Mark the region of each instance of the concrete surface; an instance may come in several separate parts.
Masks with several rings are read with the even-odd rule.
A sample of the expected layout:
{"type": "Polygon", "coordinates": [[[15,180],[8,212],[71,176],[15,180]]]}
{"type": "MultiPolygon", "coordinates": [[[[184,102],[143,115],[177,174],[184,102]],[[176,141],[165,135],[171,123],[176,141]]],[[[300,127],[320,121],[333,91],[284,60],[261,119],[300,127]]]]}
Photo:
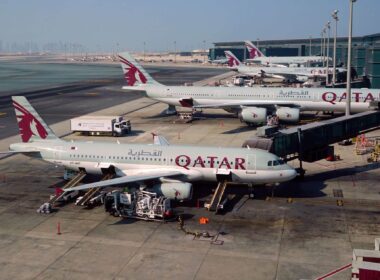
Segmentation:
{"type": "MultiPolygon", "coordinates": [[[[160,223],[119,219],[108,215],[101,207],[89,210],[69,204],[48,215],[37,214],[36,209],[54,193],[54,186],[62,183],[62,169],[40,161],[20,155],[4,158],[0,162],[0,279],[234,279],[314,279],[351,262],[353,248],[372,249],[374,239],[380,235],[379,216],[380,207],[378,183],[380,177],[379,164],[367,164],[367,155],[361,156],[355,154],[352,146],[336,146],[336,153],[341,155],[342,161],[330,162],[323,160],[311,164],[305,163],[306,175],[305,180],[297,180],[272,188],[255,188],[255,199],[247,199],[246,188],[237,186],[228,190],[239,198],[230,205],[230,209],[222,215],[215,215],[195,206],[197,201],[179,205],[175,210],[185,215],[185,227],[194,231],[208,231],[212,234],[221,233],[218,238],[223,244],[213,244],[208,241],[195,239],[179,230],[176,222],[160,223]],[[337,206],[333,190],[342,190],[344,206],[337,206]],[[211,223],[201,226],[197,220],[203,216],[209,217],[211,223]],[[61,235],[57,234],[57,223],[61,226],[61,235]],[[292,203],[287,203],[288,198],[293,198],[292,203]]],[[[224,146],[240,146],[244,140],[252,135],[253,131],[227,113],[216,110],[205,110],[204,116],[213,116],[187,124],[178,123],[175,117],[167,117],[160,114],[167,106],[144,98],[139,98],[93,113],[98,114],[124,114],[132,120],[133,135],[116,139],[124,143],[134,142],[151,143],[151,132],[161,133],[172,143],[224,146]]],[[[203,201],[208,197],[215,184],[200,184],[195,184],[195,196],[203,201]]],[[[61,136],[68,132],[67,119],[51,126],[61,136]]],[[[350,269],[336,275],[329,279],[349,279],[350,269]]],[[[117,141],[111,137],[93,137],[94,141],[117,141]]],[[[17,137],[7,137],[0,141],[2,147],[17,137]]],[[[87,139],[79,135],[67,135],[65,139],[87,139]]],[[[53,118],[54,111],[46,115],[41,111],[42,118],[53,118]]],[[[380,135],[380,131],[373,131],[369,135],[380,135]]],[[[296,168],[299,164],[291,162],[296,168]]]]}

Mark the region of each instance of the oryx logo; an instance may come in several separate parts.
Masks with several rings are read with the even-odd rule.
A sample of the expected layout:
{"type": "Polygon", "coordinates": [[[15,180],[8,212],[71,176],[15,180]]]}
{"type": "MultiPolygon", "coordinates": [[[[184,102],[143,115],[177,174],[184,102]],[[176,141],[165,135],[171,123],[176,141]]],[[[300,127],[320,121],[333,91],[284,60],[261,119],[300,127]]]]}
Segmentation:
{"type": "Polygon", "coordinates": [[[261,57],[262,55],[261,53],[255,46],[248,43],[246,43],[246,46],[248,50],[250,60],[251,59],[253,59],[257,57],[261,57]]]}
{"type": "Polygon", "coordinates": [[[134,65],[123,57],[119,56],[120,61],[122,64],[123,69],[125,78],[127,81],[128,86],[134,86],[137,81],[143,84],[147,83],[147,79],[143,73],[134,65]]]}
{"type": "Polygon", "coordinates": [[[20,131],[21,137],[23,142],[28,142],[33,135],[35,136],[39,136],[40,138],[45,139],[46,138],[48,134],[46,130],[39,120],[38,120],[28,111],[22,106],[16,102],[14,100],[13,103],[14,108],[15,106],[16,111],[16,115],[20,131]]]}

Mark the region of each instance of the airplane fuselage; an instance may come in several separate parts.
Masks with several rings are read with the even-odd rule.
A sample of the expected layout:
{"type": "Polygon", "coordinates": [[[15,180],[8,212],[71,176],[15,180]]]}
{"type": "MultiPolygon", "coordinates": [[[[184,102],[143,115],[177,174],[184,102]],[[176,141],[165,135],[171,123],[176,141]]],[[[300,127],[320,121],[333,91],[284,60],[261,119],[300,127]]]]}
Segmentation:
{"type": "MultiPolygon", "coordinates": [[[[239,87],[201,87],[191,86],[187,87],[181,86],[167,86],[145,85],[137,88],[146,91],[147,96],[161,102],[176,106],[191,107],[188,101],[191,101],[193,106],[211,106],[215,105],[215,108],[224,108],[222,104],[229,104],[230,108],[235,102],[237,109],[239,104],[244,104],[244,106],[254,106],[258,104],[261,106],[270,105],[285,106],[289,105],[296,106],[302,111],[339,111],[344,112],[346,104],[346,96],[345,89],[331,88],[263,88],[239,87]]],[[[351,102],[351,111],[354,113],[363,112],[369,110],[369,101],[380,101],[380,89],[352,89],[351,102]]],[[[125,87],[125,89],[130,89],[130,87],[125,87]]]]}
{"type": "MultiPolygon", "coordinates": [[[[326,68],[318,67],[283,67],[285,68],[279,67],[255,67],[243,66],[239,66],[234,68],[240,73],[249,75],[254,76],[261,76],[263,72],[266,74],[290,75],[312,77],[326,77],[327,72],[326,68]]],[[[339,73],[347,70],[343,68],[337,68],[337,70],[339,73]]],[[[329,68],[328,74],[333,74],[333,69],[329,68]]]]}
{"type": "Polygon", "coordinates": [[[177,170],[184,174],[181,179],[187,181],[216,181],[218,174],[229,174],[232,181],[244,183],[265,184],[286,181],[294,177],[296,173],[293,168],[282,162],[277,156],[262,150],[257,149],[201,147],[191,146],[169,146],[107,143],[52,141],[35,142],[27,143],[17,143],[10,146],[11,150],[40,150],[39,156],[44,160],[75,171],[84,170],[90,174],[101,174],[103,170],[113,166],[117,176],[133,176],[135,171],[140,172],[145,169],[152,169],[156,168],[169,171],[177,170]]]}
{"type": "Polygon", "coordinates": [[[263,56],[259,57],[256,57],[252,59],[248,59],[245,61],[249,62],[263,64],[304,64],[310,62],[322,62],[324,58],[320,56],[298,56],[284,57],[276,56],[270,57],[263,56]]]}

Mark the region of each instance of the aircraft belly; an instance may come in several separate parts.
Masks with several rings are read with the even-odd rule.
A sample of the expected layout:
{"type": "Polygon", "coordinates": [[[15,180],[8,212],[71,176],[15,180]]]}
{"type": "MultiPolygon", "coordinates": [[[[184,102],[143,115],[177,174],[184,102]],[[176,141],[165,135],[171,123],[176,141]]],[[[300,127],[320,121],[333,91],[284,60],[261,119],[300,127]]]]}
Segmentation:
{"type": "Polygon", "coordinates": [[[244,183],[263,184],[275,183],[278,182],[285,181],[285,179],[283,180],[280,178],[283,177],[283,172],[280,170],[251,170],[253,171],[243,172],[245,173],[240,173],[239,176],[238,180],[244,183]]]}
{"type": "MultiPolygon", "coordinates": [[[[346,108],[346,103],[344,102],[336,102],[333,104],[330,102],[309,102],[301,107],[303,111],[307,110],[314,111],[331,111],[344,112],[346,108]]],[[[369,105],[368,103],[358,102],[351,102],[351,112],[354,113],[364,112],[368,110],[369,105]]]]}

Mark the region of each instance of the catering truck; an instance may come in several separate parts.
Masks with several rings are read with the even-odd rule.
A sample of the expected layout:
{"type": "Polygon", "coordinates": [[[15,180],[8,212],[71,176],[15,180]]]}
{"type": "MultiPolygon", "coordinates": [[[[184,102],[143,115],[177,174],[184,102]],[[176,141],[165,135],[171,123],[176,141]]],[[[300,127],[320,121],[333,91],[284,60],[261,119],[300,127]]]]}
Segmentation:
{"type": "Polygon", "coordinates": [[[131,132],[131,125],[130,121],[125,119],[121,116],[82,116],[75,118],[71,119],[71,131],[75,132],[79,132],[88,135],[102,135],[123,136],[123,135],[131,132]]]}

